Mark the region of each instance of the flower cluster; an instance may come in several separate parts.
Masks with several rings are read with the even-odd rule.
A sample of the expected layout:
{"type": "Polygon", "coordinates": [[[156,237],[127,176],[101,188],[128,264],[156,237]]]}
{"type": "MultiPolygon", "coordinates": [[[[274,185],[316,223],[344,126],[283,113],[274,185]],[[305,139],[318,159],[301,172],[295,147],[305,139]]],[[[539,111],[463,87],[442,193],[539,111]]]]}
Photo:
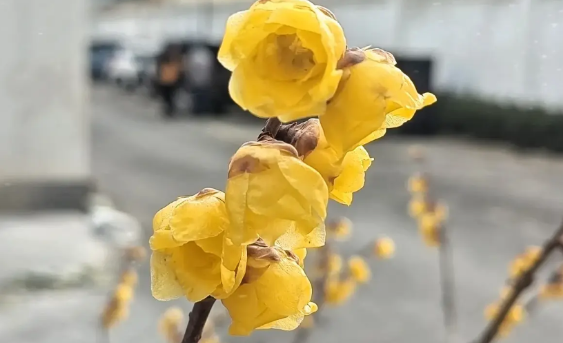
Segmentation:
{"type": "MultiPolygon", "coordinates": [[[[499,327],[498,334],[501,337],[506,337],[512,330],[515,326],[523,321],[525,317],[526,312],[525,311],[524,306],[517,304],[511,307],[507,315],[504,319],[502,323],[499,327]]],[[[497,316],[500,308],[500,303],[493,303],[488,306],[485,310],[485,317],[487,320],[491,320],[497,316]]]]}
{"type": "Polygon", "coordinates": [[[118,284],[113,293],[112,297],[105,307],[102,313],[101,320],[102,328],[106,330],[110,329],[128,317],[130,303],[133,298],[134,288],[137,283],[138,277],[136,271],[129,269],[122,273],[118,284]]]}
{"type": "Polygon", "coordinates": [[[101,313],[101,325],[102,329],[107,331],[115,326],[128,317],[130,303],[134,295],[134,289],[138,281],[138,276],[135,268],[135,264],[143,260],[146,255],[146,250],[140,246],[131,246],[122,250],[122,262],[123,268],[120,274],[118,282],[109,300],[101,313]]]}
{"type": "Polygon", "coordinates": [[[416,111],[435,102],[437,98],[431,93],[419,95],[412,81],[397,67],[393,55],[381,49],[363,48],[347,48],[344,32],[333,14],[324,7],[316,6],[307,0],[260,0],[253,4],[249,10],[234,14],[228,20],[225,34],[219,53],[219,60],[232,74],[229,85],[230,94],[236,103],[256,116],[264,118],[277,118],[285,123],[309,117],[319,116],[299,124],[289,124],[274,137],[295,146],[301,159],[320,173],[327,184],[331,199],[349,205],[352,201],[353,193],[364,187],[364,173],[371,164],[371,159],[363,146],[383,136],[387,129],[398,127],[413,117],[416,111]]]}
{"type": "MultiPolygon", "coordinates": [[[[509,277],[507,281],[507,285],[501,290],[500,299],[497,301],[487,306],[484,313],[486,319],[491,320],[496,317],[502,304],[514,291],[514,283],[536,263],[542,252],[541,248],[537,246],[530,246],[521,254],[517,256],[509,265],[509,277]]],[[[527,306],[517,303],[515,303],[511,308],[499,327],[498,333],[500,337],[506,337],[512,330],[515,326],[523,321],[526,314],[527,306]]]]}
{"type": "Polygon", "coordinates": [[[417,222],[420,234],[425,244],[430,247],[435,247],[440,245],[441,239],[441,233],[442,225],[446,218],[446,208],[444,204],[435,202],[429,198],[429,191],[430,191],[428,178],[423,174],[416,174],[409,178],[407,187],[412,196],[409,205],[409,213],[417,222]]]}
{"type": "MultiPolygon", "coordinates": [[[[389,237],[384,237],[375,240],[374,242],[347,258],[346,266],[343,262],[344,258],[339,254],[335,252],[336,248],[328,245],[319,249],[331,249],[327,252],[327,258],[323,265],[319,268],[324,285],[324,298],[320,300],[330,305],[340,305],[347,301],[355,292],[358,285],[367,283],[371,278],[371,271],[366,259],[368,256],[375,256],[381,259],[385,259],[389,258],[393,255],[395,247],[393,242],[389,237]]],[[[345,218],[327,224],[327,238],[332,242],[339,240],[343,240],[342,232],[346,232],[348,236],[351,231],[351,222],[345,218]]]]}
{"type": "MultiPolygon", "coordinates": [[[[228,89],[235,102],[258,117],[270,118],[258,139],[242,145],[230,160],[224,192],[207,188],[192,196],[181,197],[163,208],[154,216],[152,237],[151,278],[153,296],[162,301],[185,296],[189,301],[198,302],[210,297],[222,301],[232,320],[229,332],[233,335],[247,335],[256,329],[294,330],[306,316],[316,311],[317,305],[311,302],[312,286],[302,267],[307,248],[324,246],[326,233],[324,226],[329,198],[350,206],[354,192],[363,188],[365,173],[373,162],[363,145],[383,136],[387,129],[399,126],[413,117],[415,111],[436,101],[433,94],[418,94],[411,80],[397,68],[392,54],[379,49],[347,49],[343,30],[330,11],[304,0],[259,0],[248,9],[229,17],[218,59],[232,73],[228,89]],[[299,123],[288,122],[313,116],[319,117],[299,123]]],[[[357,277],[361,274],[361,265],[356,261],[353,268],[357,277]]],[[[377,251],[383,255],[390,250],[383,244],[377,251]]]]}
{"type": "Polygon", "coordinates": [[[541,253],[541,247],[537,246],[529,246],[523,253],[519,255],[510,263],[509,268],[509,275],[512,280],[520,276],[524,273],[536,262],[539,257],[541,253]]]}

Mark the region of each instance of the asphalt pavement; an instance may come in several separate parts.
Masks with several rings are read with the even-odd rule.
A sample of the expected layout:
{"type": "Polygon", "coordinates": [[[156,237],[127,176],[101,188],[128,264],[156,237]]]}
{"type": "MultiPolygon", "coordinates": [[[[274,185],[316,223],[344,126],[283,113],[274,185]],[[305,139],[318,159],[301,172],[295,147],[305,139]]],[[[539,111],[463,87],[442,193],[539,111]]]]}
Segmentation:
{"type": "MultiPolygon", "coordinates": [[[[563,216],[563,158],[543,154],[523,155],[504,147],[476,144],[450,139],[419,140],[401,137],[387,137],[367,147],[375,161],[368,173],[365,188],[356,195],[351,207],[330,204],[329,216],[345,215],[354,222],[353,237],[339,247],[343,254],[351,254],[369,240],[385,235],[392,237],[398,246],[395,258],[388,261],[372,261],[373,280],[358,291],[350,302],[339,308],[327,309],[325,319],[312,336],[311,341],[328,343],[351,342],[435,343],[445,341],[441,308],[437,252],[424,246],[406,209],[409,196],[405,188],[406,179],[416,169],[406,154],[413,143],[425,145],[429,159],[427,169],[432,178],[436,193],[449,205],[450,219],[448,226],[452,238],[458,303],[460,342],[469,342],[484,327],[483,308],[497,298],[507,274],[508,263],[529,244],[538,244],[558,226],[563,216]]],[[[256,138],[261,124],[231,118],[185,118],[166,120],[160,117],[158,104],[141,96],[106,87],[92,89],[92,150],[94,175],[102,191],[111,196],[118,208],[138,218],[145,227],[148,239],[152,217],[156,211],[178,196],[192,194],[205,187],[224,189],[228,160],[242,142],[256,138]]],[[[151,298],[148,264],[141,267],[140,286],[131,310],[131,318],[112,332],[112,343],[142,342],[162,342],[156,330],[157,319],[167,306],[178,305],[188,310],[190,306],[184,299],[165,304],[151,298]]],[[[544,305],[507,338],[505,342],[524,343],[534,342],[559,343],[563,332],[563,302],[544,305]]],[[[264,331],[247,338],[222,337],[224,342],[291,342],[293,333],[264,331]]],[[[71,342],[94,342],[88,336],[71,342]]]]}

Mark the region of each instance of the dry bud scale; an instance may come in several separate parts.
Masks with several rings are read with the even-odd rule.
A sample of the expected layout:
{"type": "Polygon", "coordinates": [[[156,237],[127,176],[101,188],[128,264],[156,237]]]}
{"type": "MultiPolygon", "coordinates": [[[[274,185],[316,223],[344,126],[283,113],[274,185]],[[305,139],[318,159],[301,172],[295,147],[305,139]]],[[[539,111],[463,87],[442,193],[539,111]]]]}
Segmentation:
{"type": "MultiPolygon", "coordinates": [[[[259,117],[279,119],[277,127],[264,130],[257,141],[245,143],[233,156],[228,167],[225,191],[206,188],[194,195],[178,198],[155,214],[153,225],[154,233],[150,239],[152,292],[156,299],[167,300],[183,297],[202,305],[208,299],[219,299],[227,309],[232,321],[229,332],[234,335],[249,335],[253,330],[273,328],[292,330],[318,308],[311,300],[312,286],[302,267],[307,249],[323,246],[327,237],[324,225],[329,198],[346,205],[351,204],[354,193],[364,186],[365,173],[373,161],[363,145],[383,136],[387,129],[399,126],[411,118],[415,111],[437,100],[432,94],[418,94],[411,80],[395,66],[394,56],[380,49],[347,49],[344,32],[331,11],[305,0],[259,0],[247,10],[233,14],[228,20],[218,59],[232,73],[229,85],[230,95],[238,105],[259,117]],[[315,116],[302,124],[280,124],[315,116]]],[[[352,276],[339,285],[338,299],[353,290],[357,281],[352,276]]],[[[196,342],[201,336],[201,326],[189,326],[183,341],[196,342]]],[[[377,254],[388,255],[390,248],[383,247],[377,254]]],[[[356,278],[363,279],[356,267],[356,278]]]]}

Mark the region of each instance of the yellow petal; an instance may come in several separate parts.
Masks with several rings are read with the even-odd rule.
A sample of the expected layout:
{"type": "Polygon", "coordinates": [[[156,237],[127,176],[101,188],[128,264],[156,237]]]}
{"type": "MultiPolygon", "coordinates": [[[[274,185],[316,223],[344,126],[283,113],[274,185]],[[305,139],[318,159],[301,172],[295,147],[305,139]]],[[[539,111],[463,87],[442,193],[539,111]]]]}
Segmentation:
{"type": "Polygon", "coordinates": [[[332,199],[346,205],[350,205],[352,200],[352,194],[363,188],[365,180],[365,172],[371,165],[372,160],[363,146],[359,146],[352,151],[346,154],[342,162],[342,169],[340,173],[334,181],[334,185],[330,195],[332,199]]]}
{"type": "MultiPolygon", "coordinates": [[[[290,224],[295,225],[295,230],[305,236],[321,225],[326,217],[326,208],[328,200],[327,187],[319,173],[301,161],[296,155],[295,149],[288,144],[280,143],[273,144],[262,142],[248,143],[239,149],[232,159],[229,168],[229,177],[227,182],[226,193],[227,210],[231,223],[228,229],[228,237],[236,244],[251,244],[260,236],[269,236],[273,240],[284,234],[284,230],[290,230],[290,224]],[[280,220],[288,223],[279,226],[280,220]]],[[[267,245],[272,245],[274,241],[269,241],[267,245]]]]}
{"type": "Polygon", "coordinates": [[[301,230],[297,229],[295,225],[291,225],[287,231],[275,241],[286,249],[291,250],[295,250],[301,248],[311,248],[320,247],[324,245],[326,240],[326,232],[324,222],[304,236],[301,230]]]}
{"type": "Polygon", "coordinates": [[[193,242],[189,242],[182,246],[165,250],[153,252],[151,263],[151,273],[153,296],[159,300],[169,300],[178,296],[178,284],[183,291],[183,293],[191,302],[199,301],[210,295],[218,286],[221,282],[221,274],[220,267],[221,259],[214,255],[205,253],[198,245],[193,242]]]}
{"type": "Polygon", "coordinates": [[[151,291],[154,298],[158,300],[165,301],[172,300],[184,296],[184,292],[177,279],[176,278],[174,270],[169,266],[169,258],[164,252],[154,251],[151,256],[150,262],[151,274],[151,291]]]}
{"type": "Polygon", "coordinates": [[[223,291],[228,294],[232,292],[235,288],[239,286],[244,276],[244,272],[246,269],[246,256],[247,258],[246,246],[232,244],[228,239],[224,240],[221,262],[221,278],[223,291]]]}
{"type": "Polygon", "coordinates": [[[229,334],[234,335],[250,335],[254,329],[282,318],[284,317],[276,313],[266,307],[258,298],[256,290],[256,285],[252,284],[243,284],[230,296],[222,301],[232,320],[229,330],[229,334]]]}
{"type": "Polygon", "coordinates": [[[176,247],[188,242],[204,239],[216,236],[223,232],[228,225],[228,221],[223,193],[214,189],[207,188],[192,196],[178,199],[165,207],[156,214],[153,223],[154,234],[149,241],[152,250],[156,250],[176,247]]]}
{"type": "Polygon", "coordinates": [[[312,288],[310,283],[302,268],[292,260],[288,258],[283,258],[280,262],[271,264],[267,271],[256,281],[256,289],[258,297],[268,308],[285,317],[298,313],[310,302],[312,293],[312,288]]]}
{"type": "Polygon", "coordinates": [[[383,134],[382,130],[401,125],[405,121],[411,118],[415,111],[434,101],[435,97],[430,94],[423,96],[418,94],[411,80],[405,74],[386,58],[381,58],[381,54],[389,54],[378,50],[365,50],[366,59],[362,62],[348,68],[349,76],[343,80],[339,90],[329,103],[326,113],[319,118],[328,142],[338,150],[343,151],[349,151],[383,134]],[[403,109],[409,110],[406,114],[403,109]],[[402,122],[397,122],[399,117],[402,122]],[[386,114],[390,114],[388,119],[386,114]]]}

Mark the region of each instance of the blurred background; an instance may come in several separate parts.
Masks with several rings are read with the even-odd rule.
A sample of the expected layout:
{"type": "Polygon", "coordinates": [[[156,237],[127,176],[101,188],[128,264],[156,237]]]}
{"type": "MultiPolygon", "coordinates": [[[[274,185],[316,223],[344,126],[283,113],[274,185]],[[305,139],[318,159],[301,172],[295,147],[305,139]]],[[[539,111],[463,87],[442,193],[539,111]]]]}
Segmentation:
{"type": "MultiPolygon", "coordinates": [[[[120,265],[122,247],[147,244],[154,213],[176,197],[195,193],[205,187],[224,188],[228,159],[242,143],[255,138],[264,122],[235,107],[227,92],[229,74],[215,59],[229,14],[248,8],[252,1],[222,0],[111,1],[107,0],[4,0],[0,1],[0,106],[0,342],[99,342],[99,316],[108,299],[120,265]]],[[[420,93],[427,91],[437,93],[438,103],[424,110],[402,128],[367,147],[375,161],[351,207],[330,204],[329,217],[346,216],[354,222],[352,238],[340,246],[342,254],[354,254],[365,242],[386,234],[394,239],[398,250],[393,261],[372,263],[373,281],[358,291],[347,305],[327,310],[309,340],[313,342],[443,342],[444,338],[437,251],[424,247],[407,212],[406,179],[417,170],[407,155],[413,143],[425,148],[428,157],[427,168],[437,195],[447,203],[457,290],[460,341],[469,342],[484,327],[483,308],[496,299],[506,277],[508,263],[528,245],[541,243],[559,224],[563,211],[563,112],[563,1],[553,0],[360,0],[338,1],[315,1],[333,11],[343,27],[350,47],[371,45],[393,52],[401,69],[412,78],[420,93]]],[[[127,320],[111,331],[110,342],[164,342],[157,332],[157,319],[172,304],[190,310],[186,300],[164,303],[151,298],[148,259],[138,265],[139,281],[127,320]]],[[[507,341],[552,343],[561,342],[563,313],[562,303],[552,303],[535,312],[507,341]]],[[[219,327],[222,342],[291,342],[294,333],[266,331],[243,338],[227,337],[219,327]]]]}

